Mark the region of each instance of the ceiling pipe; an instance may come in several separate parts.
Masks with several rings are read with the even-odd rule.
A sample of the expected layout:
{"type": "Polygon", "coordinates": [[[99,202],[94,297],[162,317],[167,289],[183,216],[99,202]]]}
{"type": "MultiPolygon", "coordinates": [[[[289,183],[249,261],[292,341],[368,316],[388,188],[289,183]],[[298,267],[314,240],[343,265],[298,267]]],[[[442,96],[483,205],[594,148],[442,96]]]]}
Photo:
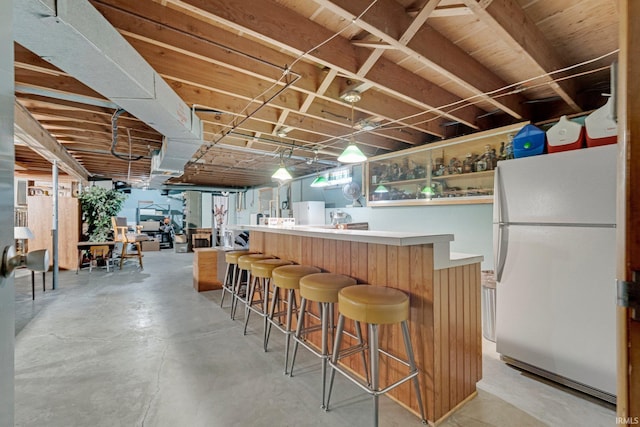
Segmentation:
{"type": "Polygon", "coordinates": [[[195,163],[203,157],[208,151],[212,147],[219,142],[230,133],[232,132],[246,121],[252,117],[259,111],[270,103],[274,99],[296,82],[301,78],[301,75],[291,72],[288,67],[283,70],[283,76],[293,75],[294,79],[288,82],[269,98],[264,101],[254,110],[238,122],[233,124],[231,128],[212,143],[207,145],[205,149],[201,149],[195,159],[189,162],[189,164],[195,163]]]}
{"type": "Polygon", "coordinates": [[[168,166],[179,166],[179,174],[186,162],[202,145],[202,125],[198,117],[190,108],[151,66],[99,12],[86,0],[21,0],[14,3],[14,37],[15,41],[97,92],[138,119],[146,123],[164,136],[162,156],[154,162],[159,181],[173,175],[176,171],[167,172],[168,166]]]}

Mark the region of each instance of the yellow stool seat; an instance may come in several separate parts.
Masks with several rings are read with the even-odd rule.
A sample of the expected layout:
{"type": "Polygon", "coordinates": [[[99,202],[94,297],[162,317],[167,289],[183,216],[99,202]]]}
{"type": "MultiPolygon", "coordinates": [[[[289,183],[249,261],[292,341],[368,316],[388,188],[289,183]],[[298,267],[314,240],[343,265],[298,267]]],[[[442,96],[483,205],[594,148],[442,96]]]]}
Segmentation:
{"type": "Polygon", "coordinates": [[[261,260],[252,262],[251,267],[251,272],[252,276],[262,278],[271,278],[273,270],[277,267],[294,264],[292,262],[287,260],[277,259],[265,259],[261,260]]]}
{"type": "Polygon", "coordinates": [[[340,290],[338,297],[339,309],[341,314],[350,319],[371,324],[390,324],[399,323],[408,320],[409,314],[409,297],[403,292],[399,290],[390,288],[367,285],[361,285],[347,287],[340,290]]]}
{"type": "Polygon", "coordinates": [[[299,285],[300,279],[308,275],[322,272],[319,268],[313,266],[303,265],[287,265],[283,266],[279,266],[272,271],[272,279],[277,287],[285,289],[299,289],[299,285]]]}
{"type": "Polygon", "coordinates": [[[343,275],[332,273],[319,273],[306,276],[300,279],[300,296],[308,300],[316,302],[338,303],[338,292],[343,288],[356,285],[357,281],[350,277],[343,275]]]}
{"type": "Polygon", "coordinates": [[[248,250],[234,250],[236,251],[231,251],[225,252],[225,260],[227,264],[237,264],[238,262],[239,257],[246,255],[252,254],[255,253],[248,250]]]}
{"type": "Polygon", "coordinates": [[[242,255],[238,258],[238,262],[237,262],[239,269],[251,271],[251,264],[256,261],[267,259],[271,259],[275,258],[274,256],[262,254],[248,254],[246,255],[242,255]]]}

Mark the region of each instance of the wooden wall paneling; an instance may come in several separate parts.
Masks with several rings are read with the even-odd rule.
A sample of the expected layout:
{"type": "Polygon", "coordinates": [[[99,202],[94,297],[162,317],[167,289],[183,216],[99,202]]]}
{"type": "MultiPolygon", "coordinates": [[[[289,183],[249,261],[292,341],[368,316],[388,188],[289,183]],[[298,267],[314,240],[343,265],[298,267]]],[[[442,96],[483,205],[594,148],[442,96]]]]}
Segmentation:
{"type": "MultiPolygon", "coordinates": [[[[402,285],[399,278],[398,251],[399,247],[385,246],[387,263],[386,276],[384,279],[383,286],[387,286],[391,288],[401,289],[402,285]]],[[[405,352],[403,349],[401,328],[397,325],[389,325],[380,328],[384,330],[385,347],[382,347],[398,357],[404,357],[405,352]]],[[[383,357],[387,369],[386,382],[381,382],[382,387],[390,384],[402,377],[403,372],[406,372],[403,365],[388,357],[383,357]]],[[[401,401],[408,402],[409,393],[402,393],[402,385],[389,392],[389,395],[401,401]]]]}
{"type": "Polygon", "coordinates": [[[336,261],[337,256],[336,251],[337,241],[330,239],[322,239],[323,244],[324,264],[327,271],[334,272],[341,274],[342,272],[336,270],[337,260],[336,261]]]}
{"type": "MultiPolygon", "coordinates": [[[[395,263],[397,267],[397,280],[398,288],[407,294],[410,298],[409,317],[409,333],[414,349],[414,357],[419,358],[418,351],[421,347],[417,347],[420,325],[419,313],[421,313],[422,299],[418,289],[413,289],[411,275],[421,275],[422,271],[422,265],[416,267],[416,271],[411,271],[411,251],[410,247],[396,247],[394,252],[396,258],[395,263]]],[[[413,386],[413,381],[409,381],[398,387],[399,400],[406,402],[413,411],[419,411],[413,386]]],[[[398,335],[394,337],[393,346],[398,349],[397,355],[405,360],[409,360],[406,353],[401,328],[398,335]]],[[[398,376],[401,377],[407,374],[408,368],[401,364],[396,362],[396,365],[400,371],[398,376]]]]}
{"type": "Polygon", "coordinates": [[[350,275],[360,283],[367,283],[368,271],[368,244],[359,242],[352,243],[351,264],[351,273],[350,275]]]}
{"type": "Polygon", "coordinates": [[[468,266],[456,267],[456,281],[455,285],[456,289],[456,342],[457,364],[456,368],[457,374],[457,387],[454,402],[459,402],[463,400],[464,396],[465,371],[464,370],[464,300],[466,296],[464,293],[464,275],[465,271],[468,271],[468,266]]]}
{"type": "MultiPolygon", "coordinates": [[[[418,375],[423,405],[428,418],[433,405],[433,375],[434,371],[433,364],[433,252],[431,244],[409,247],[408,269],[410,273],[408,280],[411,297],[411,315],[410,322],[411,340],[416,361],[420,374],[418,375]]],[[[411,386],[411,399],[414,410],[419,413],[413,389],[411,386]]]]}
{"type": "Polygon", "coordinates": [[[311,239],[312,245],[312,256],[314,260],[314,265],[317,267],[327,271],[324,261],[323,244],[323,239],[311,239]]]}
{"type": "Polygon", "coordinates": [[[301,256],[300,260],[301,264],[309,265],[318,267],[315,262],[316,262],[313,253],[312,239],[309,237],[300,237],[301,244],[300,242],[301,246],[300,250],[301,256]]]}
{"type": "MultiPolygon", "coordinates": [[[[77,254],[77,245],[80,235],[80,215],[78,199],[70,197],[58,197],[58,262],[59,268],[70,270],[76,269],[78,261],[77,254]]],[[[28,250],[48,249],[50,256],[50,266],[53,265],[52,238],[52,220],[53,198],[49,196],[29,196],[27,200],[28,206],[28,225],[35,237],[28,242],[28,250]]]]}
{"type": "Polygon", "coordinates": [[[250,250],[257,252],[263,252],[264,254],[264,235],[265,233],[253,231],[251,231],[250,234],[249,240],[249,244],[250,250]]]}
{"type": "MultiPolygon", "coordinates": [[[[48,196],[27,196],[28,212],[28,225],[35,238],[28,241],[28,251],[43,249],[48,249],[51,251],[52,240],[51,235],[52,221],[51,223],[52,207],[52,198],[48,196]],[[49,219],[48,222],[45,218],[49,219]]],[[[52,257],[50,257],[50,266],[52,262],[52,257]]]]}
{"type": "Polygon", "coordinates": [[[351,260],[350,256],[351,248],[351,242],[347,241],[336,241],[336,271],[342,274],[350,276],[351,272],[351,260]]]}
{"type": "MultiPolygon", "coordinates": [[[[440,302],[442,298],[440,283],[442,279],[442,270],[434,270],[433,275],[433,342],[432,340],[433,347],[431,350],[433,354],[433,369],[432,371],[433,393],[427,396],[427,417],[432,420],[437,418],[442,404],[441,385],[443,381],[441,365],[442,349],[441,343],[443,334],[441,321],[442,311],[440,302]]],[[[429,352],[429,349],[425,349],[425,353],[429,352]]]]}
{"type": "Polygon", "coordinates": [[[68,270],[72,270],[77,268],[77,244],[80,239],[80,231],[81,227],[80,218],[80,207],[78,199],[73,197],[58,197],[59,206],[58,227],[59,267],[68,270]]]}
{"type": "Polygon", "coordinates": [[[449,400],[450,404],[457,402],[457,386],[459,379],[457,368],[457,315],[458,311],[457,302],[457,295],[459,291],[456,286],[458,269],[452,267],[449,271],[448,289],[449,287],[449,315],[448,319],[449,333],[448,343],[450,351],[449,352],[449,378],[451,379],[449,383],[449,400]]]}
{"type": "Polygon", "coordinates": [[[472,330],[472,320],[471,305],[472,289],[470,281],[472,272],[469,269],[465,268],[463,281],[464,285],[464,294],[465,296],[463,304],[464,320],[463,322],[464,326],[463,338],[464,342],[463,352],[464,356],[464,375],[463,396],[468,396],[473,390],[472,386],[473,376],[471,369],[471,351],[474,346],[471,336],[472,330]]]}
{"type": "Polygon", "coordinates": [[[473,270],[473,276],[474,280],[471,281],[472,291],[471,299],[472,303],[471,310],[472,316],[472,323],[474,326],[471,336],[472,339],[475,343],[475,352],[472,356],[472,362],[475,367],[475,375],[473,378],[473,390],[475,391],[476,387],[475,384],[482,379],[482,342],[481,319],[481,268],[479,263],[475,263],[473,270]]]}
{"type": "Polygon", "coordinates": [[[449,270],[442,270],[439,284],[440,290],[440,298],[438,302],[441,309],[441,315],[439,321],[441,325],[442,334],[440,343],[441,351],[440,364],[439,368],[442,372],[442,382],[439,387],[441,389],[440,404],[437,408],[436,418],[438,418],[446,413],[449,406],[450,398],[449,394],[451,373],[449,367],[449,360],[450,356],[449,343],[450,334],[449,321],[449,308],[450,304],[449,283],[449,270]]]}

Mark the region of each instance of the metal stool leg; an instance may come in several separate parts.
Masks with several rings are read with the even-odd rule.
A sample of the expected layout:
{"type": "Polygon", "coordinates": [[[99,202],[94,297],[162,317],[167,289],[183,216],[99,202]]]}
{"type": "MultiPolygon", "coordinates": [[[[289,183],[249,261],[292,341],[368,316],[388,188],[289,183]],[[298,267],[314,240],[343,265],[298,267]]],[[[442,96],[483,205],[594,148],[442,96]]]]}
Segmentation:
{"type": "Polygon", "coordinates": [[[240,292],[243,282],[242,280],[243,272],[246,277],[245,286],[245,299],[247,294],[249,291],[249,285],[251,280],[251,276],[250,271],[244,270],[238,268],[237,276],[235,282],[234,291],[232,295],[232,307],[230,315],[231,319],[235,321],[235,315],[237,308],[238,302],[241,301],[245,304],[245,300],[242,300],[240,296],[240,292]]]}
{"type": "Polygon", "coordinates": [[[272,324],[269,320],[269,318],[272,322],[275,315],[275,308],[280,299],[279,294],[279,287],[274,285],[273,296],[271,302],[271,306],[268,312],[270,314],[265,317],[266,323],[265,322],[264,333],[263,348],[265,352],[268,351],[268,343],[270,336],[271,328],[272,324]]]}
{"type": "Polygon", "coordinates": [[[243,335],[246,335],[246,332],[249,319],[251,310],[250,305],[253,300],[256,284],[258,280],[258,277],[253,277],[248,288],[246,292],[245,301],[245,319],[243,331],[243,335]]]}
{"type": "Polygon", "coordinates": [[[371,388],[373,392],[374,408],[374,427],[378,427],[379,397],[378,393],[379,391],[379,355],[378,351],[379,345],[378,338],[378,325],[374,324],[369,324],[369,342],[370,352],[371,374],[371,388]]]}
{"type": "MultiPolygon", "coordinates": [[[[333,306],[333,304],[326,303],[322,303],[321,323],[322,333],[321,341],[322,363],[322,401],[321,408],[326,409],[325,399],[326,393],[326,378],[328,351],[329,320],[328,318],[330,314],[333,314],[333,310],[329,310],[329,306],[333,306]]],[[[335,347],[334,350],[335,353],[335,347]]]]}
{"type": "MultiPolygon", "coordinates": [[[[305,298],[301,298],[300,307],[298,315],[298,322],[295,334],[296,338],[300,339],[302,331],[304,328],[304,323],[307,300],[305,298]]],[[[296,357],[298,348],[298,339],[294,340],[294,344],[292,358],[291,367],[289,371],[289,376],[292,377],[293,375],[293,371],[296,357]]]]}
{"type": "Polygon", "coordinates": [[[289,289],[288,293],[287,308],[286,322],[285,353],[285,369],[284,374],[287,375],[288,362],[289,358],[290,340],[292,332],[291,328],[294,309],[295,304],[294,291],[293,289],[289,289]]]}
{"type": "Polygon", "coordinates": [[[229,286],[229,282],[231,267],[232,264],[227,264],[226,268],[225,273],[222,290],[222,294],[221,298],[220,307],[223,307],[223,303],[225,298],[225,294],[228,292],[229,286]]]}
{"type": "MultiPolygon", "coordinates": [[[[340,347],[342,339],[342,334],[344,327],[344,317],[341,313],[338,318],[338,322],[334,344],[332,357],[331,360],[333,365],[337,364],[339,352],[340,347]]],[[[326,402],[325,411],[329,411],[329,404],[333,385],[335,376],[336,369],[332,366],[328,392],[326,402]]]]}
{"type": "MultiPolygon", "coordinates": [[[[410,338],[408,323],[406,320],[401,323],[406,352],[408,356],[411,373],[413,373],[417,371],[412,345],[410,338]]],[[[426,420],[419,382],[418,376],[417,375],[412,378],[413,381],[417,399],[420,410],[422,420],[426,425],[426,420]]]]}

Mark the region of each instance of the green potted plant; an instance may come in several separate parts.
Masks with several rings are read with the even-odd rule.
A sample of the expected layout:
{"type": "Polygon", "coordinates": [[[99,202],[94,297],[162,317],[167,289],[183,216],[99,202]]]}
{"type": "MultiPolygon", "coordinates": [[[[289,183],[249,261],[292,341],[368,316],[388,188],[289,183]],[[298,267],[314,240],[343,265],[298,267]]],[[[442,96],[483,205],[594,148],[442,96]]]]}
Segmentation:
{"type": "Polygon", "coordinates": [[[81,207],[83,220],[87,225],[87,233],[90,242],[101,242],[108,239],[111,228],[111,217],[115,216],[119,213],[126,198],[126,195],[116,190],[103,188],[98,186],[92,186],[85,189],[79,196],[81,207]]]}

